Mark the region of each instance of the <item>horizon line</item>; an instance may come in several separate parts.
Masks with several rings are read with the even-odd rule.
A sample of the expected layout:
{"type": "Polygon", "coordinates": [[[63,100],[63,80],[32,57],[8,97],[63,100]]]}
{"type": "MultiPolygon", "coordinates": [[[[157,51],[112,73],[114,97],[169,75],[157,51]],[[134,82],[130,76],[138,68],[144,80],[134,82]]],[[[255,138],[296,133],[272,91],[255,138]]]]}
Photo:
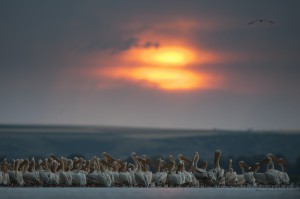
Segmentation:
{"type": "Polygon", "coordinates": [[[180,131],[184,130],[189,131],[224,131],[224,132],[228,131],[241,132],[239,131],[246,132],[292,132],[296,133],[296,132],[300,133],[300,129],[261,129],[249,128],[241,129],[219,128],[188,128],[166,127],[157,127],[141,126],[119,125],[107,125],[85,124],[34,124],[26,123],[28,124],[16,123],[0,123],[0,128],[64,128],[68,129],[73,128],[97,128],[95,129],[107,128],[116,129],[120,128],[129,129],[139,129],[160,130],[164,130],[166,131],[171,130],[180,131]]]}

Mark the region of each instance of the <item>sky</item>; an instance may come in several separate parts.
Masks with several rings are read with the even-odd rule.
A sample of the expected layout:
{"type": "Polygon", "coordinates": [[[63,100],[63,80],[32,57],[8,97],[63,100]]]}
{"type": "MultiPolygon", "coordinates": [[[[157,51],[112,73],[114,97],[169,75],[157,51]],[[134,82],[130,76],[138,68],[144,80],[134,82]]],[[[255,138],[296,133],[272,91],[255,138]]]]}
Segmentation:
{"type": "Polygon", "coordinates": [[[142,1],[138,0],[100,0],[96,1],[58,0],[47,1],[31,0],[0,0],[0,124],[42,124],[122,126],[162,128],[216,129],[254,129],[265,130],[300,129],[300,24],[300,1],[296,0],[281,1],[277,0],[244,1],[234,0],[223,1],[165,0],[142,1]],[[272,20],[249,24],[248,23],[258,19],[272,20]]]}

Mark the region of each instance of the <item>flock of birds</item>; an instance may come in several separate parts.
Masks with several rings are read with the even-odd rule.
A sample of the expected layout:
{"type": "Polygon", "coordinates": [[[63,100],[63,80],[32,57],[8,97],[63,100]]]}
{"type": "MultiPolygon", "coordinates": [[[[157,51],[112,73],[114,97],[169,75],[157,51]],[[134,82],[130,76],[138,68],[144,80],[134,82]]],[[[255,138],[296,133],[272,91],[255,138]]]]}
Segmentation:
{"type": "Polygon", "coordinates": [[[228,167],[225,171],[219,164],[221,154],[221,150],[216,150],[214,156],[213,168],[207,170],[208,163],[204,160],[198,167],[199,155],[198,151],[194,152],[193,159],[190,160],[180,153],[177,157],[177,162],[171,154],[166,161],[161,158],[154,161],[147,155],[138,156],[135,152],[131,152],[131,158],[134,164],[114,158],[106,152],[102,152],[102,158],[95,156],[88,160],[76,157],[72,159],[68,159],[64,157],[57,158],[52,154],[43,160],[36,161],[33,156],[31,160],[27,159],[15,159],[9,162],[5,159],[0,163],[0,186],[19,186],[76,187],[82,186],[99,187],[177,187],[236,186],[285,186],[289,184],[289,176],[284,170],[284,159],[278,158],[272,154],[268,154],[264,160],[250,167],[243,161],[238,162],[242,173],[238,174],[232,167],[232,160],[228,159],[228,167]],[[262,165],[266,166],[265,172],[259,173],[258,170],[262,165]],[[280,166],[280,170],[274,169],[274,162],[280,166]],[[153,168],[155,172],[150,171],[153,168]]]}

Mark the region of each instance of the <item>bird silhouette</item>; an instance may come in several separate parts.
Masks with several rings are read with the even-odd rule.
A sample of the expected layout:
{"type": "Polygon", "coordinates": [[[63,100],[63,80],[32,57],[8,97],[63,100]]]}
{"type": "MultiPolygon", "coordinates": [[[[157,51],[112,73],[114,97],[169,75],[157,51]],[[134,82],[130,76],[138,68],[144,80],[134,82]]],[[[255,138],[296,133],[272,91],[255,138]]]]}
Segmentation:
{"type": "Polygon", "coordinates": [[[252,21],[247,24],[250,25],[257,22],[262,22],[260,23],[267,22],[272,24],[276,23],[274,21],[266,19],[259,19],[252,21]]]}

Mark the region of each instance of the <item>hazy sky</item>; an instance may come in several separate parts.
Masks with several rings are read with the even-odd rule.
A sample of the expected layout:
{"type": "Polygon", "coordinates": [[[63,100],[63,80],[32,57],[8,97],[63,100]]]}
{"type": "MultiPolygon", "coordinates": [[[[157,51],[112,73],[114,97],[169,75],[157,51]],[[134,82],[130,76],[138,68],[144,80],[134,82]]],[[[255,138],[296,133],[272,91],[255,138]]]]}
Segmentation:
{"type": "Polygon", "coordinates": [[[300,11],[300,0],[234,1],[153,0],[149,1],[133,0],[81,1],[69,0],[33,1],[0,0],[0,124],[47,124],[106,125],[180,128],[271,129],[300,129],[300,123],[300,11]],[[249,21],[268,18],[276,23],[259,22],[248,25],[249,21]]]}

